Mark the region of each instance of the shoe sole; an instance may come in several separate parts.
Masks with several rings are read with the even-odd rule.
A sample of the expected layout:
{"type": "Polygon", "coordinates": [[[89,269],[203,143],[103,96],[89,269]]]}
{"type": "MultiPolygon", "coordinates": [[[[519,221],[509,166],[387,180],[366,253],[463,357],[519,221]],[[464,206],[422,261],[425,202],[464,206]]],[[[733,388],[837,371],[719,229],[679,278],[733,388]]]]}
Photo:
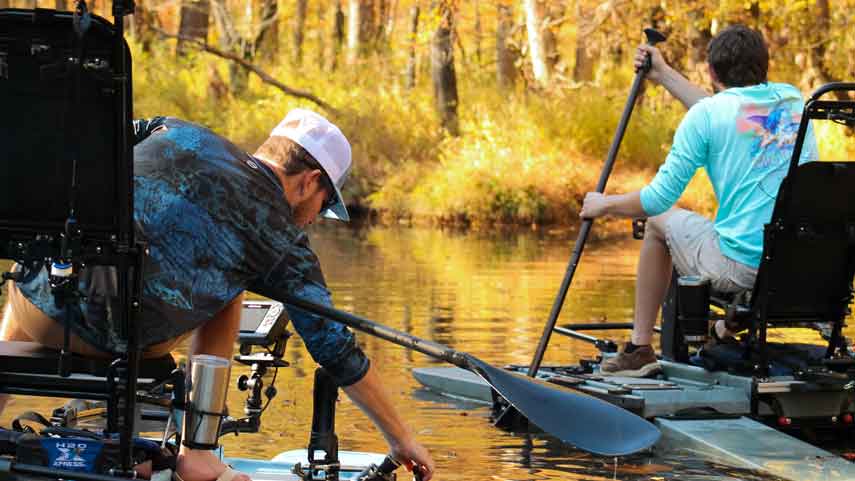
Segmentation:
{"type": "Polygon", "coordinates": [[[636,370],[625,370],[612,372],[600,371],[600,375],[605,376],[641,377],[647,377],[661,372],[661,367],[659,363],[654,363],[648,364],[636,370]]]}

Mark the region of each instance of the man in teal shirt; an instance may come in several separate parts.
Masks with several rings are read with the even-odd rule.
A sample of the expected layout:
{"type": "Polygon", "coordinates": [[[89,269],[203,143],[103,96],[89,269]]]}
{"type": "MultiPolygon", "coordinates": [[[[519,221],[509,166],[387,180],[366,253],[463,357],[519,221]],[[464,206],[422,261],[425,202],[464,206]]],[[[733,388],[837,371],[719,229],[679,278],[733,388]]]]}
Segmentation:
{"type": "MultiPolygon", "coordinates": [[[[584,218],[594,218],[607,215],[648,218],[637,274],[633,331],[631,339],[619,355],[603,362],[600,367],[603,375],[648,376],[660,370],[651,342],[655,321],[669,284],[673,267],[681,275],[693,275],[708,279],[715,291],[729,293],[750,289],[753,285],[762,252],[763,226],[770,220],[776,196],[791,157],[803,107],[801,93],[792,85],[767,82],[768,50],[760,33],[741,25],[734,25],[724,30],[711,41],[708,48],[708,67],[715,95],[710,96],[666,64],[657,49],[644,45],[639,47],[635,62],[638,67],[649,54],[652,66],[647,78],[662,85],[689,109],[678,128],[669,154],[653,180],[640,191],[619,195],[587,193],[580,215],[584,218]],[[701,168],[705,170],[713,187],[719,206],[714,222],[692,212],[673,207],[696,171],[701,168]]],[[[817,159],[817,150],[813,132],[809,128],[800,163],[817,159]]],[[[717,337],[732,335],[721,322],[715,328],[717,337]]]]}

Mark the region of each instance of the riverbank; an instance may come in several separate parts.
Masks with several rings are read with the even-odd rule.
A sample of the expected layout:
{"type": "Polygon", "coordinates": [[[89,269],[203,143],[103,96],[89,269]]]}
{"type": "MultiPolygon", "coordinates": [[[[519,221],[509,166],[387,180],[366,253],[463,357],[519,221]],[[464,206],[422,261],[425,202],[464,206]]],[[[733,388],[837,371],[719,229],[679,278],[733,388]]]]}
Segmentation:
{"type": "MultiPolygon", "coordinates": [[[[336,113],[325,112],[349,137],[353,145],[354,169],[345,189],[345,197],[354,210],[385,224],[424,224],[486,229],[498,226],[575,226],[583,195],[595,187],[634,73],[628,67],[612,71],[598,82],[575,85],[547,92],[518,87],[501,92],[476,73],[460,74],[460,135],[454,138],[441,130],[435,116],[430,82],[424,75],[413,89],[405,88],[391,65],[371,64],[337,71],[334,75],[308,64],[297,71],[286,63],[271,66],[269,73],[290,86],[314,93],[338,109],[336,113]]],[[[316,108],[312,104],[290,97],[251,77],[247,91],[236,97],[216,84],[228,76],[228,62],[199,53],[177,61],[170,48],[144,53],[134,45],[136,116],[172,115],[207,125],[252,153],[287,110],[296,107],[316,108]]],[[[685,110],[661,88],[649,88],[640,99],[625,137],[607,191],[624,192],[644,187],[666,155],[674,132],[685,110]]],[[[855,152],[855,143],[833,127],[817,127],[823,159],[850,158],[855,152]]],[[[680,205],[711,216],[716,209],[712,190],[700,172],[683,195],[680,205]]]]}

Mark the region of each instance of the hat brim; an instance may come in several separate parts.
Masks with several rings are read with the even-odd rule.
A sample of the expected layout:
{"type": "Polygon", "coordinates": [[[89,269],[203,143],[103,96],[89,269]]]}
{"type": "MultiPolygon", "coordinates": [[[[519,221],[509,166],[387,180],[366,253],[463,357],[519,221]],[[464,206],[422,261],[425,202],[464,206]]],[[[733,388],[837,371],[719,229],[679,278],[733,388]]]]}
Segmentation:
{"type": "Polygon", "coordinates": [[[344,222],[349,222],[350,218],[340,190],[335,184],[332,184],[334,188],[337,202],[321,213],[322,217],[329,219],[338,220],[344,222]]]}

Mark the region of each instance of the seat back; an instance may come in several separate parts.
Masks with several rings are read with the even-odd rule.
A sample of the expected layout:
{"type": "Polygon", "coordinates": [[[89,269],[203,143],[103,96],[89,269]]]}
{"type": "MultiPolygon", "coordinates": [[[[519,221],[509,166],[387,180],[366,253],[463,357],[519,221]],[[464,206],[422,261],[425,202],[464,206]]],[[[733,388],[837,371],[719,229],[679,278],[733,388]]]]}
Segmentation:
{"type": "Polygon", "coordinates": [[[781,187],[782,194],[777,198],[771,222],[765,226],[763,255],[752,299],[752,310],[768,323],[786,323],[841,320],[850,300],[853,276],[853,247],[855,243],[855,163],[811,162],[798,167],[788,175],[781,187]]]}
{"type": "Polygon", "coordinates": [[[130,81],[124,91],[115,77],[130,74],[129,56],[117,50],[116,31],[108,21],[94,16],[82,43],[76,41],[71,13],[48,10],[9,10],[0,11],[0,144],[0,170],[4,184],[0,192],[0,257],[19,260],[26,255],[17,247],[39,235],[58,239],[63,230],[74,200],[74,213],[84,245],[107,242],[120,237],[130,224],[130,161],[126,164],[130,123],[130,81]],[[72,177],[76,177],[76,187],[72,189],[72,177]],[[78,57],[82,67],[77,75],[78,57]]]}

